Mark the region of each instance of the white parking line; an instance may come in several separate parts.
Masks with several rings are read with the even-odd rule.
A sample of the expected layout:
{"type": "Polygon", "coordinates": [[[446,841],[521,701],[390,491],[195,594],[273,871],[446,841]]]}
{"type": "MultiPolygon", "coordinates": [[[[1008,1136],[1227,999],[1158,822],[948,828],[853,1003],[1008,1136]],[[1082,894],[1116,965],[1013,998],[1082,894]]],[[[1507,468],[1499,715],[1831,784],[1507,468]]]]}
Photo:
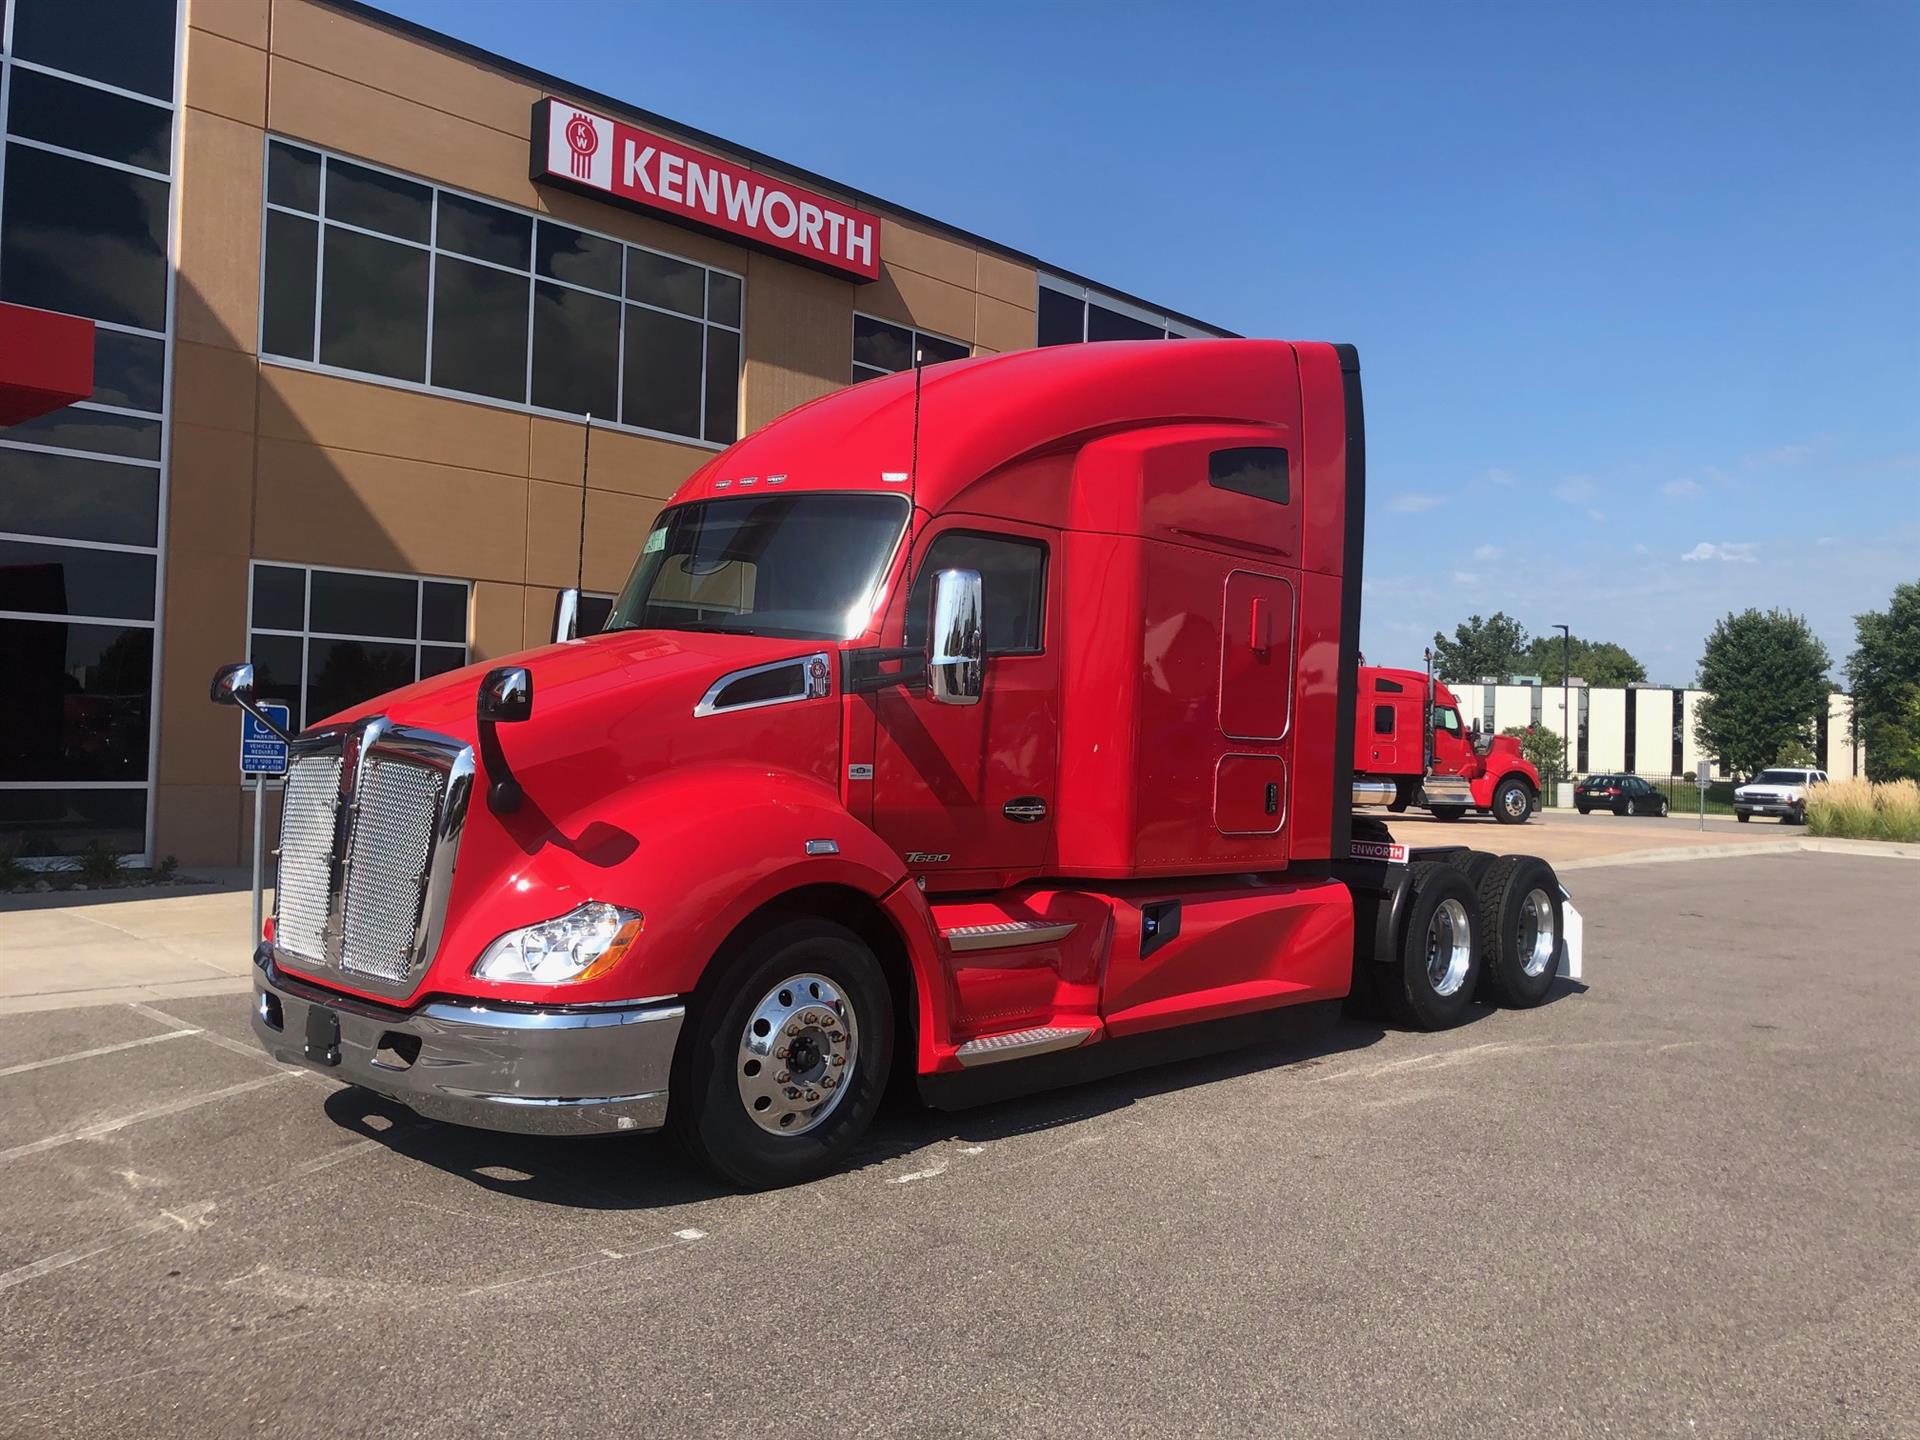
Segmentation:
{"type": "Polygon", "coordinates": [[[0,1151],[0,1163],[108,1134],[141,1121],[174,1114],[295,1077],[301,1072],[285,1070],[203,1094],[187,1097],[156,1107],[0,1151]]]}
{"type": "Polygon", "coordinates": [[[170,1227],[191,1230],[215,1209],[215,1201],[206,1201],[174,1211],[165,1211],[148,1220],[114,1233],[98,1241],[51,1255],[0,1274],[0,1290],[4,1290],[54,1271],[94,1257],[127,1241],[165,1230],[170,1227]]]}
{"type": "Polygon", "coordinates": [[[0,1077],[15,1075],[89,1058],[203,1033],[195,1028],[184,1028],[166,1033],[94,1048],[46,1059],[0,1068],[0,1077]]]}

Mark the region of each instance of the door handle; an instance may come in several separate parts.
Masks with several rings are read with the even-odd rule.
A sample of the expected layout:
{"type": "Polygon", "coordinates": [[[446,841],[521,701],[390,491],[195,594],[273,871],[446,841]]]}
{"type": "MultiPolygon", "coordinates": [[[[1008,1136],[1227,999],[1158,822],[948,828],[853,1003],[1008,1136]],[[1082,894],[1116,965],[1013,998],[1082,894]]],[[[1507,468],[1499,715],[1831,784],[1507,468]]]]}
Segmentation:
{"type": "Polygon", "coordinates": [[[1277,816],[1279,812],[1279,782],[1268,782],[1265,788],[1265,813],[1269,816],[1277,816]]]}
{"type": "Polygon", "coordinates": [[[1250,626],[1250,647],[1257,655],[1266,656],[1270,648],[1270,609],[1265,597],[1255,596],[1251,603],[1250,626]]]}

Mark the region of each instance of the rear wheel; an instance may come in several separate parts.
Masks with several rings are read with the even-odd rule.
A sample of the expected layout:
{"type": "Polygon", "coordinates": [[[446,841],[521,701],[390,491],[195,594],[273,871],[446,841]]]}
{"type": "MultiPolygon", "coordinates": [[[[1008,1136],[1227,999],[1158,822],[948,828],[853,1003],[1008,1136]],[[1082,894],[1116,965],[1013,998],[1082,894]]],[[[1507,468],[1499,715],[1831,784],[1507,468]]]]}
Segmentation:
{"type": "Polygon", "coordinates": [[[1429,808],[1436,819],[1448,822],[1457,821],[1461,819],[1465,813],[1465,807],[1455,806],[1434,806],[1429,808]]]}
{"type": "Polygon", "coordinates": [[[679,1056],[670,1100],[669,1127],[689,1154],[725,1179],[744,1188],[766,1189],[811,1179],[839,1165],[866,1129],[877,1109],[892,1063],[894,1015],[886,979],[872,951],[853,932],[824,919],[797,917],[766,928],[725,960],[697,1010],[693,1031],[679,1056]]]}
{"type": "Polygon", "coordinates": [[[1616,816],[1628,816],[1631,812],[1631,802],[1626,800],[1622,800],[1615,803],[1612,808],[1613,812],[1616,816]]]}
{"type": "Polygon", "coordinates": [[[1493,798],[1492,813],[1501,824],[1523,824],[1532,812],[1534,792],[1524,779],[1514,776],[1502,780],[1496,788],[1493,798]]]}
{"type": "Polygon", "coordinates": [[[1591,813],[1591,807],[1586,805],[1577,805],[1576,808],[1579,814],[1583,816],[1587,815],[1591,813]]]}
{"type": "Polygon", "coordinates": [[[1478,884],[1478,917],[1485,954],[1482,989],[1492,1002],[1517,1009],[1537,1005],[1548,995],[1555,977],[1563,919],[1557,879],[1549,865],[1533,856],[1504,856],[1487,869],[1478,884]]]}
{"type": "Polygon", "coordinates": [[[1448,1028],[1460,1022],[1473,998],[1481,967],[1481,945],[1475,920],[1478,897],[1461,868],[1441,862],[1420,862],[1411,867],[1413,893],[1396,966],[1390,966],[1386,984],[1387,998],[1396,1018],[1411,1027],[1430,1031],[1448,1028]]]}

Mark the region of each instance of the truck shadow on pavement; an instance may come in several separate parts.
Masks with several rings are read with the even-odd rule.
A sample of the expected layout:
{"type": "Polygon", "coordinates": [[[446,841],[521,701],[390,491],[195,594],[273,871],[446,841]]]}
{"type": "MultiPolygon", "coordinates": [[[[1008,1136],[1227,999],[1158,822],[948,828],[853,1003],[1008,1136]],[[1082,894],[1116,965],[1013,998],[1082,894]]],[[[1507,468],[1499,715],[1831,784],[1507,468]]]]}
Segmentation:
{"type": "MultiPolygon", "coordinates": [[[[986,1145],[1034,1133],[1080,1126],[1156,1097],[1263,1072],[1305,1071],[1330,1059],[1373,1047],[1389,1032],[1379,1023],[1342,1014],[1310,1023],[1283,1010],[1189,1029],[1206,1033],[1180,1037],[1205,1051],[1167,1059],[1131,1059],[1139,1068],[1074,1076],[1059,1088],[1034,1090],[1035,1076],[1009,1076],[1023,1091],[964,1109],[930,1109],[906,1086],[895,1084],[867,1136],[841,1172],[856,1177],[943,1142],[986,1145]]],[[[326,1097],[324,1111],[340,1128],[492,1193],[543,1206],[603,1211],[637,1211],[697,1204],[733,1193],[695,1166],[661,1135],[554,1138],[488,1132],[428,1121],[373,1093],[347,1086],[326,1097]]],[[[1561,980],[1545,1004],[1585,990],[1579,983],[1561,980]]],[[[1495,1012],[1476,1004],[1462,1026],[1478,1024],[1495,1012]]],[[[1110,1065],[1122,1059],[1120,1043],[1108,1042],[1115,1056],[1110,1065]]]]}

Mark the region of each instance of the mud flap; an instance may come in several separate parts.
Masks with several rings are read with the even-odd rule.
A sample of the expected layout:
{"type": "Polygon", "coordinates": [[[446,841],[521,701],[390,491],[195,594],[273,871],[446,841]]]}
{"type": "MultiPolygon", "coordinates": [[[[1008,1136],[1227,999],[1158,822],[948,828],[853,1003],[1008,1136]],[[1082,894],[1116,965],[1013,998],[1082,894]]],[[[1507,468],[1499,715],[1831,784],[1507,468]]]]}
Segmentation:
{"type": "Polygon", "coordinates": [[[1564,887],[1561,887],[1563,928],[1557,973],[1559,977],[1581,980],[1583,976],[1583,919],[1572,903],[1564,887]]]}

